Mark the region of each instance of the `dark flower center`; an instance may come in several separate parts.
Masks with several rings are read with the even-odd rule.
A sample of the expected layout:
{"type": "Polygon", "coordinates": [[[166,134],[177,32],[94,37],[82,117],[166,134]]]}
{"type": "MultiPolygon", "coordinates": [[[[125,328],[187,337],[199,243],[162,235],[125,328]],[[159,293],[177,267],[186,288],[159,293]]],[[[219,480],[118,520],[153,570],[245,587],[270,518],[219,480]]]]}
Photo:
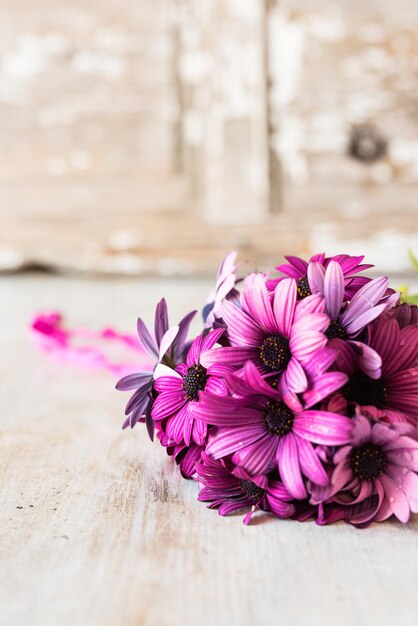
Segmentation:
{"type": "Polygon", "coordinates": [[[282,436],[286,435],[292,431],[294,419],[294,413],[287,405],[281,402],[269,401],[263,413],[263,425],[266,432],[272,435],[282,436]]]}
{"type": "Polygon", "coordinates": [[[265,490],[260,487],[250,480],[246,479],[240,479],[239,484],[240,488],[248,499],[255,503],[259,501],[263,497],[265,490]]]}
{"type": "Polygon", "coordinates": [[[351,456],[351,467],[355,476],[362,480],[374,480],[383,474],[387,463],[386,457],[381,449],[372,444],[366,444],[361,447],[353,449],[351,456]]]}
{"type": "Polygon", "coordinates": [[[348,402],[355,402],[361,405],[372,405],[382,409],[387,395],[387,389],[382,379],[372,379],[362,372],[358,371],[352,376],[342,390],[342,392],[348,402]]]}
{"type": "Polygon", "coordinates": [[[199,363],[188,368],[186,376],[184,377],[183,388],[186,394],[186,398],[189,400],[196,400],[198,397],[199,391],[204,390],[206,385],[207,379],[207,370],[203,367],[199,363]]]}
{"type": "Polygon", "coordinates": [[[325,330],[325,335],[330,339],[338,338],[339,339],[345,339],[347,338],[347,334],[345,329],[344,328],[340,323],[335,321],[331,321],[331,322],[326,331],[325,330]]]}
{"type": "Polygon", "coordinates": [[[262,363],[273,371],[279,371],[285,369],[291,357],[288,339],[280,335],[270,336],[265,339],[260,347],[259,352],[262,363]]]}
{"type": "Polygon", "coordinates": [[[303,276],[298,280],[297,285],[297,291],[299,298],[303,298],[307,297],[311,295],[311,291],[308,280],[307,276],[303,276]]]}

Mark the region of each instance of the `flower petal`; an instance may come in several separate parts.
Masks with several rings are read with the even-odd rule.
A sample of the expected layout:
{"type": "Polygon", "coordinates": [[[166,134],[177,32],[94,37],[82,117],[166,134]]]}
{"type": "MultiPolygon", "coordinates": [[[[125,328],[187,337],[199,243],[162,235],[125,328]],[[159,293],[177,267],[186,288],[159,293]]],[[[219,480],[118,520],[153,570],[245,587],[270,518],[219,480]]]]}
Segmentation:
{"type": "Polygon", "coordinates": [[[239,450],[233,455],[232,460],[234,464],[244,467],[252,475],[262,474],[272,469],[275,462],[275,457],[278,444],[278,437],[268,435],[266,432],[265,435],[250,445],[239,450]]]}
{"type": "Polygon", "coordinates": [[[320,263],[316,261],[311,261],[308,265],[307,275],[310,288],[312,294],[318,293],[322,295],[324,294],[324,284],[325,270],[324,266],[320,263]]]}
{"type": "Polygon", "coordinates": [[[319,485],[324,486],[328,485],[329,481],[328,476],[311,443],[302,438],[298,438],[298,447],[300,464],[303,474],[309,478],[310,480],[319,485]]]}
{"type": "Polygon", "coordinates": [[[301,393],[307,389],[308,385],[308,381],[305,373],[303,368],[297,360],[293,356],[289,362],[286,369],[285,373],[283,374],[286,378],[286,382],[288,387],[291,392],[296,393],[301,393]]]}
{"type": "Polygon", "coordinates": [[[154,358],[158,360],[158,351],[156,343],[149,332],[145,324],[141,318],[138,318],[137,325],[137,330],[139,339],[142,345],[148,354],[154,358]]]}
{"type": "Polygon", "coordinates": [[[325,411],[315,410],[306,410],[296,416],[293,427],[295,432],[300,436],[314,443],[328,445],[343,445],[350,442],[352,430],[352,421],[348,418],[338,414],[325,411]]]}
{"type": "Polygon", "coordinates": [[[324,294],[329,315],[330,315],[331,320],[336,320],[340,312],[344,299],[344,293],[345,289],[343,272],[341,266],[338,262],[331,260],[325,272],[324,285],[324,294]]]}
{"type": "Polygon", "coordinates": [[[275,318],[265,282],[265,277],[261,274],[250,274],[244,281],[243,289],[241,296],[242,307],[245,312],[257,322],[259,326],[269,333],[276,334],[278,330],[275,318]]]}
{"type": "Polygon", "coordinates": [[[277,458],[279,467],[280,475],[284,484],[291,495],[295,498],[300,499],[304,499],[307,495],[304,483],[302,478],[297,444],[295,439],[292,434],[288,434],[280,439],[277,454],[277,458]]]}
{"type": "Polygon", "coordinates": [[[293,319],[297,297],[297,288],[295,280],[290,278],[286,278],[277,285],[274,292],[273,308],[278,330],[285,337],[289,337],[293,319]]]}
{"type": "Polygon", "coordinates": [[[178,334],[179,330],[179,326],[173,326],[167,330],[161,339],[160,343],[159,358],[160,362],[172,344],[178,334]]]}
{"type": "Polygon", "coordinates": [[[228,428],[220,429],[214,437],[208,442],[206,449],[207,454],[212,456],[214,459],[218,459],[238,451],[238,450],[250,445],[266,434],[261,424],[250,424],[234,428],[228,428]]]}
{"type": "Polygon", "coordinates": [[[232,346],[244,346],[259,347],[265,334],[255,321],[237,306],[225,299],[222,305],[222,317],[227,325],[227,334],[232,346]]]}

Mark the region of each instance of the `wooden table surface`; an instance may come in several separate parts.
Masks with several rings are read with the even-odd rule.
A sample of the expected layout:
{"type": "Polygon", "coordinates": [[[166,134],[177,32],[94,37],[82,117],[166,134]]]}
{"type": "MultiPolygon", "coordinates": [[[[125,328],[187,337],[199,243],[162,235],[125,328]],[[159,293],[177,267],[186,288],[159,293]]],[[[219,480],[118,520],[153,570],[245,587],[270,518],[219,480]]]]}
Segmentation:
{"type": "Polygon", "coordinates": [[[143,428],[122,432],[120,428],[126,395],[114,391],[112,376],[105,372],[87,372],[51,362],[31,344],[26,328],[33,311],[60,307],[68,316],[69,323],[97,327],[116,322],[120,329],[133,329],[139,312],[150,320],[154,304],[163,293],[168,298],[173,320],[206,296],[210,283],[184,280],[84,280],[35,275],[1,278],[0,370],[1,404],[0,471],[0,620],[1,626],[78,626],[253,625],[312,626],[343,625],[416,626],[418,611],[418,519],[405,528],[394,521],[361,531],[340,524],[325,528],[270,518],[255,518],[254,526],[244,527],[240,517],[221,518],[196,500],[197,486],[191,481],[184,481],[158,444],[151,445],[143,428]]]}

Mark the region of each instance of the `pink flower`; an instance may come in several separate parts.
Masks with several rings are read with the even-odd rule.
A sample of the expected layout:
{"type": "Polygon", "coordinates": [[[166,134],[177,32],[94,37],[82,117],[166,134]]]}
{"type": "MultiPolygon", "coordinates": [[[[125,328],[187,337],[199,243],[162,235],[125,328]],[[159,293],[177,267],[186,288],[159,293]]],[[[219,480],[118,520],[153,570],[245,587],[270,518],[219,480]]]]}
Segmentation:
{"type": "Polygon", "coordinates": [[[206,368],[200,362],[201,357],[206,351],[210,351],[223,333],[223,329],[219,329],[204,335],[203,333],[194,340],[187,355],[187,361],[177,366],[175,370],[161,364],[156,367],[154,388],[158,394],[152,408],[152,419],[158,421],[168,419],[164,429],[167,436],[167,445],[180,444],[184,442],[188,447],[192,439],[199,446],[203,445],[206,439],[207,429],[206,423],[198,418],[198,412],[191,412],[191,406],[199,404],[199,392],[205,390],[214,394],[226,394],[226,387],[218,373],[216,365],[206,368]]]}
{"type": "Polygon", "coordinates": [[[227,326],[227,336],[231,345],[208,352],[202,359],[202,364],[207,367],[215,363],[240,368],[248,359],[254,362],[263,374],[275,374],[282,373],[283,380],[290,392],[299,393],[307,389],[308,383],[303,364],[311,358],[315,351],[324,347],[327,341],[324,331],[329,325],[329,318],[325,315],[323,298],[318,295],[311,296],[297,303],[297,294],[296,281],[292,279],[285,279],[278,284],[271,299],[267,291],[264,276],[260,274],[251,274],[245,279],[241,298],[242,309],[225,300],[222,309],[222,316],[227,326]]]}
{"type": "Polygon", "coordinates": [[[207,508],[218,508],[219,515],[224,516],[242,510],[251,509],[244,518],[244,524],[249,524],[253,513],[258,509],[270,512],[281,518],[290,517],[294,512],[294,506],[289,502],[292,498],[283,485],[278,481],[269,479],[265,476],[250,476],[241,468],[228,467],[224,462],[211,459],[207,454],[203,453],[201,460],[196,466],[199,481],[201,485],[198,500],[211,502],[207,508]]]}
{"type": "Polygon", "coordinates": [[[366,525],[374,521],[378,522],[387,519],[393,514],[403,523],[409,522],[410,512],[418,512],[418,443],[411,426],[402,423],[389,425],[379,422],[372,422],[362,415],[354,419],[353,442],[337,451],[334,460],[336,466],[332,476],[332,491],[330,495],[333,501],[346,507],[345,519],[354,525],[366,525]]]}
{"type": "Polygon", "coordinates": [[[361,413],[370,417],[391,422],[408,421],[412,424],[416,424],[418,419],[418,367],[417,363],[418,347],[418,326],[408,325],[401,329],[393,317],[383,316],[369,327],[369,360],[372,349],[375,354],[375,363],[381,362],[381,376],[371,378],[369,369],[364,367],[364,362],[349,345],[343,346],[337,360],[338,368],[346,372],[350,378],[347,383],[330,402],[329,410],[334,408],[346,413],[349,405],[360,407],[361,413]]]}
{"type": "MultiPolygon", "coordinates": [[[[356,276],[357,273],[373,267],[373,265],[367,264],[361,264],[365,256],[352,257],[346,254],[342,254],[326,258],[324,253],[315,255],[307,262],[298,257],[290,256],[285,257],[288,263],[277,266],[275,269],[283,274],[287,277],[294,278],[297,282],[298,296],[301,298],[306,297],[314,293],[310,281],[308,267],[313,262],[318,263],[326,269],[331,261],[338,262],[344,275],[345,293],[346,298],[349,299],[363,286],[370,280],[369,278],[356,276]]],[[[268,290],[273,291],[278,283],[284,278],[278,277],[267,282],[268,290]]]]}
{"type": "Polygon", "coordinates": [[[346,379],[335,372],[335,379],[304,407],[297,399],[290,396],[285,400],[283,394],[266,383],[253,364],[249,361],[245,366],[243,379],[237,376],[228,378],[228,383],[235,397],[218,397],[205,392],[200,395],[199,415],[201,419],[218,428],[207,444],[206,453],[216,459],[232,455],[232,462],[236,465],[242,467],[251,475],[265,474],[278,467],[282,482],[294,498],[303,499],[307,494],[302,475],[306,476],[319,485],[328,485],[328,477],[312,444],[343,445],[351,440],[352,421],[345,416],[311,408],[312,404],[331,392],[346,379]]]}

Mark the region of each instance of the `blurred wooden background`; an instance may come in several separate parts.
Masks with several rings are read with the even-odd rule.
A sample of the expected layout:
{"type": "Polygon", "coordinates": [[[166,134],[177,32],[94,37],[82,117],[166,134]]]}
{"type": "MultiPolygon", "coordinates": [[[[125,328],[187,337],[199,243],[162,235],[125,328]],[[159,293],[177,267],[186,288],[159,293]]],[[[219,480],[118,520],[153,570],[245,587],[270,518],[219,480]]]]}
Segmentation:
{"type": "Polygon", "coordinates": [[[370,251],[383,270],[405,270],[407,245],[418,251],[418,5],[416,0],[362,0],[141,0],[134,3],[129,0],[3,0],[0,6],[0,268],[11,269],[32,265],[62,270],[119,273],[172,273],[207,272],[227,249],[238,246],[253,262],[267,263],[290,251],[307,253],[312,249],[370,251]]]}

